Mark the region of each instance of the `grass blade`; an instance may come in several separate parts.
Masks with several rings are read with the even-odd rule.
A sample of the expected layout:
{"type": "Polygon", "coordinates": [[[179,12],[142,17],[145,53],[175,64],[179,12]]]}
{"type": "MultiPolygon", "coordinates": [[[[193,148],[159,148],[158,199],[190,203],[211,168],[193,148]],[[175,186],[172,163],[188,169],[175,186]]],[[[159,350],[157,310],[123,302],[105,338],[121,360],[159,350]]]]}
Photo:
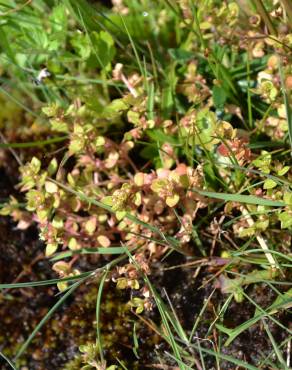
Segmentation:
{"type": "Polygon", "coordinates": [[[60,136],[62,137],[57,137],[40,141],[27,142],[19,143],[0,143],[0,148],[6,149],[13,148],[19,148],[21,149],[35,147],[40,147],[64,141],[64,140],[68,139],[68,136],[60,136]]]}
{"type": "Polygon", "coordinates": [[[101,279],[99,286],[96,303],[96,336],[97,336],[96,340],[96,344],[98,345],[100,356],[101,362],[105,361],[104,360],[103,347],[100,329],[100,316],[101,302],[102,294],[108,271],[105,271],[101,279]]]}
{"type": "Polygon", "coordinates": [[[230,201],[247,204],[251,204],[264,206],[279,207],[284,207],[285,203],[278,201],[277,201],[266,199],[251,195],[232,194],[224,193],[219,193],[206,191],[202,191],[195,189],[192,191],[199,193],[199,194],[207,197],[212,198],[218,199],[226,201],[230,201]]]}
{"type": "Polygon", "coordinates": [[[136,60],[138,66],[141,74],[143,77],[143,69],[141,61],[136,47],[133,39],[129,31],[122,15],[120,15],[123,25],[127,34],[133,50],[136,60]]]}
{"type": "Polygon", "coordinates": [[[286,308],[287,305],[291,304],[291,292],[289,298],[287,292],[285,297],[282,297],[278,300],[277,300],[265,310],[259,306],[253,301],[251,299],[243,290],[242,293],[249,301],[254,304],[257,309],[255,316],[233,329],[229,329],[220,324],[216,324],[217,328],[229,336],[227,340],[224,345],[227,346],[240,334],[256,323],[260,320],[265,317],[269,317],[271,320],[284,329],[291,335],[292,331],[284,327],[278,320],[274,319],[272,315],[282,308],[286,308]]]}
{"type": "MultiPolygon", "coordinates": [[[[217,356],[221,359],[227,361],[245,369],[250,370],[258,370],[258,368],[251,365],[246,362],[239,360],[231,356],[227,355],[224,354],[220,352],[218,353],[212,350],[208,349],[205,348],[201,346],[200,349],[203,352],[216,357],[217,356]]],[[[194,347],[199,350],[198,345],[191,345],[194,347]]]]}
{"type": "Polygon", "coordinates": [[[281,86],[284,102],[286,113],[288,125],[289,142],[290,144],[291,152],[291,156],[292,154],[292,113],[289,98],[286,90],[284,78],[284,74],[283,70],[282,61],[280,57],[279,56],[279,60],[278,65],[281,82],[281,86]]]}
{"type": "Polygon", "coordinates": [[[90,272],[85,272],[80,274],[80,275],[73,276],[60,279],[54,279],[38,281],[33,282],[15,283],[8,283],[0,284],[0,290],[3,289],[21,288],[32,287],[54,285],[60,282],[68,282],[76,280],[79,280],[83,278],[86,278],[93,274],[94,271],[88,271],[90,272]]]}
{"type": "Polygon", "coordinates": [[[274,350],[277,356],[278,360],[281,364],[285,370],[289,370],[287,367],[280,350],[279,349],[277,344],[266,322],[264,318],[261,320],[269,338],[271,343],[272,343],[274,350]]]}
{"type": "Polygon", "coordinates": [[[12,361],[1,352],[0,353],[0,357],[1,357],[9,364],[12,369],[17,370],[16,366],[12,363],[12,361]]]}
{"type": "Polygon", "coordinates": [[[92,254],[113,255],[119,255],[124,253],[124,248],[120,247],[109,247],[105,248],[101,247],[101,248],[94,249],[96,248],[84,248],[79,250],[73,251],[68,251],[59,253],[50,259],[52,261],[56,261],[76,255],[92,254]]]}

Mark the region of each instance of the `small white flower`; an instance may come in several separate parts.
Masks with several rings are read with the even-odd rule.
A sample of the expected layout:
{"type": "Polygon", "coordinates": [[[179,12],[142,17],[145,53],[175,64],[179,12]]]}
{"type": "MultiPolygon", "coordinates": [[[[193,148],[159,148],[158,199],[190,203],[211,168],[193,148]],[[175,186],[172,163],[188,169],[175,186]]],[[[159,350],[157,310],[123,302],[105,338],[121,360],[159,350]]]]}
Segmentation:
{"type": "Polygon", "coordinates": [[[36,80],[37,84],[41,84],[43,79],[49,77],[51,75],[49,71],[45,68],[43,68],[39,73],[37,77],[36,76],[36,80]]]}

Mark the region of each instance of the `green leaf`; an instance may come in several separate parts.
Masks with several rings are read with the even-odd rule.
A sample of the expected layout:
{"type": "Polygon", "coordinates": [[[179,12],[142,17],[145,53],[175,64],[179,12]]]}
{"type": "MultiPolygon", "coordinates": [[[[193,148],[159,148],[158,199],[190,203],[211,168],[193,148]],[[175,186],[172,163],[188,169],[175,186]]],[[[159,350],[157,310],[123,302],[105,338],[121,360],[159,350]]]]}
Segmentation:
{"type": "Polygon", "coordinates": [[[80,249],[80,247],[76,239],[77,238],[71,237],[68,244],[69,249],[73,251],[80,249]]]}
{"type": "Polygon", "coordinates": [[[271,154],[270,153],[266,151],[262,151],[261,155],[256,159],[252,162],[255,166],[259,168],[263,173],[270,173],[270,166],[272,158],[271,154]]]}
{"type": "Polygon", "coordinates": [[[219,184],[218,177],[216,176],[215,169],[211,163],[207,163],[203,165],[203,168],[205,179],[208,185],[212,188],[216,189],[216,188],[219,184]]]}
{"type": "Polygon", "coordinates": [[[16,63],[16,61],[15,56],[16,58],[15,52],[12,48],[6,33],[5,30],[5,26],[4,28],[1,24],[0,31],[0,43],[1,49],[6,51],[6,53],[10,60],[14,63],[16,63]]]}
{"type": "Polygon", "coordinates": [[[57,132],[68,133],[69,131],[68,124],[60,119],[58,119],[52,118],[50,121],[51,128],[52,130],[57,132]]]}
{"type": "Polygon", "coordinates": [[[106,106],[102,114],[103,117],[107,119],[112,119],[116,118],[120,116],[122,112],[126,111],[129,107],[128,104],[125,103],[123,99],[115,99],[111,101],[111,103],[106,106]]]}
{"type": "Polygon", "coordinates": [[[270,189],[274,188],[278,185],[277,182],[272,179],[269,178],[265,180],[263,187],[265,189],[270,189]]]}
{"type": "Polygon", "coordinates": [[[57,193],[58,191],[58,186],[56,184],[49,181],[46,181],[45,184],[45,188],[46,192],[50,194],[57,193]]]}
{"type": "Polygon", "coordinates": [[[116,52],[114,45],[114,41],[112,37],[108,32],[102,31],[98,33],[94,31],[91,35],[91,38],[96,57],[100,67],[104,69],[108,67],[109,63],[110,64],[114,57],[116,52]]]}
{"type": "Polygon", "coordinates": [[[249,228],[244,228],[239,231],[239,237],[243,238],[248,237],[250,237],[254,235],[255,233],[255,227],[247,227],[249,228]]]}
{"type": "Polygon", "coordinates": [[[128,121],[133,124],[137,126],[141,125],[140,124],[140,115],[139,113],[132,110],[129,110],[127,114],[128,121]]]}
{"type": "Polygon", "coordinates": [[[79,32],[76,32],[75,34],[70,41],[70,42],[77,54],[81,58],[85,60],[86,59],[88,59],[91,53],[91,47],[90,42],[87,35],[79,32]]]}
{"type": "Polygon", "coordinates": [[[49,50],[53,50],[58,51],[63,47],[62,43],[65,43],[67,35],[68,18],[66,14],[66,8],[64,4],[61,3],[54,7],[51,15],[49,19],[50,21],[51,30],[49,38],[49,50]]]}
{"type": "Polygon", "coordinates": [[[177,140],[174,136],[168,135],[165,133],[160,129],[153,129],[151,130],[147,130],[146,132],[149,137],[153,140],[157,142],[164,143],[168,143],[177,144],[178,141],[177,140]]]}
{"type": "Polygon", "coordinates": [[[291,213],[285,212],[282,213],[278,216],[280,221],[281,221],[281,227],[282,229],[291,227],[292,225],[292,217],[291,213]]]}
{"type": "Polygon", "coordinates": [[[283,176],[284,175],[290,170],[290,166],[284,166],[281,170],[277,171],[277,175],[279,176],[283,176]]]}
{"type": "Polygon", "coordinates": [[[162,92],[161,104],[163,115],[163,116],[165,119],[169,117],[171,114],[174,108],[175,103],[174,101],[174,97],[173,90],[171,86],[168,86],[164,88],[163,87],[162,92]]]}
{"type": "Polygon", "coordinates": [[[150,187],[152,191],[158,193],[158,195],[161,191],[165,191],[164,190],[169,183],[169,180],[165,178],[158,178],[153,180],[150,187]]]}
{"type": "Polygon", "coordinates": [[[102,203],[108,206],[112,206],[113,205],[113,201],[112,196],[107,196],[103,198],[102,199],[102,203]]]}
{"type": "Polygon", "coordinates": [[[95,218],[94,216],[90,218],[85,224],[85,229],[89,235],[93,235],[94,231],[95,232],[97,225],[97,221],[96,216],[95,218]]]}
{"type": "Polygon", "coordinates": [[[118,221],[120,221],[124,218],[126,217],[127,213],[126,211],[117,211],[115,214],[118,221]]]}
{"type": "Polygon", "coordinates": [[[173,194],[172,196],[168,196],[166,199],[166,203],[169,207],[173,207],[179,202],[180,198],[178,194],[173,194]]]}
{"type": "Polygon", "coordinates": [[[39,171],[41,167],[41,162],[37,157],[33,157],[31,161],[31,167],[33,170],[36,175],[39,171]]]}
{"type": "MultiPolygon", "coordinates": [[[[218,140],[213,138],[217,135],[215,135],[216,125],[216,118],[215,113],[210,111],[206,108],[200,111],[197,115],[195,120],[194,143],[209,150],[212,149],[214,144],[218,142],[218,140]]],[[[190,137],[190,143],[193,144],[193,139],[194,138],[190,137]]]]}
{"type": "Polygon", "coordinates": [[[190,60],[194,57],[194,53],[186,50],[180,49],[175,49],[171,48],[167,50],[172,59],[181,64],[185,63],[190,60]]]}
{"type": "Polygon", "coordinates": [[[287,205],[292,206],[292,192],[285,192],[283,198],[284,201],[287,205]]]}
{"type": "Polygon", "coordinates": [[[159,158],[159,153],[158,148],[156,144],[146,144],[140,152],[141,157],[145,159],[155,160],[155,158],[159,158]]]}
{"type": "Polygon", "coordinates": [[[96,147],[100,147],[104,146],[105,142],[105,138],[102,136],[98,136],[95,141],[95,145],[96,147]]]}
{"type": "Polygon", "coordinates": [[[215,85],[212,90],[213,100],[214,104],[216,108],[222,110],[227,99],[227,95],[225,91],[222,87],[215,85]]]}
{"type": "Polygon", "coordinates": [[[205,191],[195,190],[191,190],[207,197],[218,199],[226,201],[232,201],[247,204],[252,204],[265,206],[278,207],[284,207],[286,203],[258,197],[257,196],[249,195],[234,194],[220,193],[205,191]]]}
{"type": "Polygon", "coordinates": [[[49,44],[49,42],[47,34],[44,29],[38,28],[32,28],[34,27],[30,28],[29,35],[30,40],[34,42],[34,47],[37,49],[41,50],[45,50],[48,48],[49,44]]]}
{"type": "Polygon", "coordinates": [[[58,168],[58,163],[56,158],[54,158],[50,161],[47,171],[49,176],[51,176],[55,174],[58,168]]]}
{"type": "Polygon", "coordinates": [[[51,243],[47,244],[45,253],[47,257],[51,256],[52,255],[56,252],[58,248],[58,244],[56,243],[51,243]]]}
{"type": "Polygon", "coordinates": [[[52,30],[52,32],[56,38],[56,33],[66,34],[68,17],[66,15],[66,8],[64,4],[61,3],[54,7],[51,15],[49,19],[50,19],[51,23],[50,23],[52,30]]]}

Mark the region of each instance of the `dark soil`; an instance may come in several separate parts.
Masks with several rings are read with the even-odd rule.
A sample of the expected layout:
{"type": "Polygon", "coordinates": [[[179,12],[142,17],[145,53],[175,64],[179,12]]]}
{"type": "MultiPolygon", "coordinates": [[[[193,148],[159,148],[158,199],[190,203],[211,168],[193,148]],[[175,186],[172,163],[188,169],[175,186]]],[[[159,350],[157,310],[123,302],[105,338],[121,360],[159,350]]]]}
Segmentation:
{"type": "MultiPolygon", "coordinates": [[[[156,279],[156,284],[163,286],[175,309],[179,319],[187,333],[189,334],[204,304],[212,293],[214,286],[212,283],[208,284],[201,289],[202,284],[213,276],[207,269],[203,269],[195,279],[194,276],[194,270],[179,269],[181,270],[171,270],[164,274],[162,274],[160,279],[156,279]]],[[[222,346],[221,351],[223,354],[228,355],[257,367],[263,359],[270,355],[273,350],[272,344],[266,334],[264,327],[260,323],[252,326],[240,335],[227,347],[222,346]]],[[[193,339],[195,344],[199,340],[202,347],[210,349],[219,345],[216,341],[217,334],[213,330],[207,337],[206,335],[211,323],[215,320],[216,316],[214,313],[215,307],[222,307],[227,297],[222,295],[220,291],[216,290],[205,310],[201,318],[193,339]],[[204,340],[202,338],[209,338],[213,343],[204,340]]],[[[242,303],[237,303],[233,300],[224,316],[223,326],[230,328],[234,328],[253,317],[255,310],[254,305],[246,300],[242,303]]],[[[256,303],[262,307],[267,307],[275,300],[276,296],[274,292],[265,284],[257,284],[249,287],[246,292],[256,303]]],[[[269,321],[269,328],[277,343],[281,343],[288,334],[273,322],[269,321]]],[[[214,357],[208,356],[205,361],[205,365],[208,370],[216,369],[216,365],[214,357]]],[[[236,365],[227,361],[220,360],[220,369],[238,369],[236,365]]],[[[177,265],[183,262],[183,257],[178,258],[178,255],[174,255],[164,266],[171,265],[177,265]]],[[[277,319],[286,327],[289,325],[289,316],[280,314],[273,316],[277,319]]],[[[259,367],[262,369],[278,369],[277,368],[266,367],[259,367]]],[[[223,335],[223,343],[227,339],[227,335],[223,335]]]]}
{"type": "MultiPolygon", "coordinates": [[[[89,341],[95,342],[96,329],[94,327],[96,298],[98,282],[91,282],[80,287],[53,316],[37,335],[18,365],[23,370],[54,370],[61,369],[78,354],[78,346],[89,341]]],[[[136,318],[127,308],[128,294],[117,290],[111,284],[106,286],[103,299],[101,318],[106,357],[110,364],[116,357],[126,362],[129,369],[148,369],[159,363],[155,350],[164,355],[168,348],[153,331],[138,322],[138,336],[140,340],[137,359],[132,351],[133,341],[133,323],[136,318]]],[[[55,286],[19,289],[13,289],[0,293],[0,350],[12,359],[23,342],[57,299],[57,290],[55,286]]],[[[0,281],[8,283],[49,279],[57,277],[52,271],[50,262],[43,258],[43,244],[39,241],[36,227],[31,227],[25,231],[17,230],[14,223],[9,218],[0,217],[0,281]]],[[[189,333],[204,303],[214,289],[213,283],[209,283],[203,289],[199,288],[206,280],[213,276],[214,272],[205,267],[194,278],[194,269],[184,269],[180,268],[163,272],[161,264],[153,267],[152,281],[159,289],[166,302],[169,298],[185,330],[189,333]]],[[[258,324],[253,326],[235,339],[228,347],[222,347],[222,353],[232,356],[257,367],[262,359],[270,355],[272,347],[263,327],[258,324]]],[[[209,334],[208,341],[199,338],[205,338],[209,327],[216,317],[215,310],[224,303],[226,298],[217,289],[210,300],[200,320],[194,335],[194,343],[199,343],[204,348],[212,349],[211,340],[217,348],[218,334],[214,328],[209,334]]],[[[224,326],[232,328],[251,318],[254,314],[254,306],[246,301],[240,304],[232,302],[225,316],[224,326]]],[[[273,291],[266,285],[250,286],[246,291],[262,308],[272,303],[275,298],[273,291]]],[[[1,168],[0,173],[0,197],[1,201],[14,191],[14,185],[18,181],[11,170],[1,168]]],[[[185,262],[184,257],[174,253],[163,263],[163,267],[174,266],[185,262]]],[[[278,343],[285,339],[285,332],[273,323],[269,322],[270,330],[278,343]]],[[[205,365],[208,370],[215,369],[216,363],[214,357],[208,356],[205,365]]],[[[220,370],[235,369],[237,365],[224,361],[220,361],[220,370]]],[[[145,316],[160,325],[158,312],[155,310],[145,316]]],[[[83,260],[82,265],[83,271],[92,269],[94,261],[83,260]]],[[[284,324],[288,326],[288,316],[274,316],[284,324]]],[[[9,366],[0,359],[1,369],[9,369],[9,366]]],[[[165,355],[169,365],[176,365],[165,355]]],[[[261,367],[261,369],[271,369],[271,367],[261,367]]]]}

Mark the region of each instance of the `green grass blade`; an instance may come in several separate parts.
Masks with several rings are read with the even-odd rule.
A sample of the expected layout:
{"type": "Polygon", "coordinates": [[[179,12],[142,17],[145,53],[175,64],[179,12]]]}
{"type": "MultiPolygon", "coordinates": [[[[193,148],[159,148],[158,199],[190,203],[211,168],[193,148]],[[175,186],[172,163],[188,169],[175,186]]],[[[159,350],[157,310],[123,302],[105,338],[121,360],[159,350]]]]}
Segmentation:
{"type": "Polygon", "coordinates": [[[121,367],[125,370],[129,370],[122,361],[117,358],[116,359],[117,361],[121,367]]]}
{"type": "Polygon", "coordinates": [[[247,55],[247,98],[248,116],[249,128],[252,129],[253,127],[253,116],[251,100],[251,96],[250,81],[250,62],[248,54],[247,55]]]}
{"type": "Polygon", "coordinates": [[[1,357],[9,364],[12,369],[17,370],[16,366],[12,363],[12,361],[1,352],[0,353],[0,357],[1,357]]]}
{"type": "MultiPolygon", "coordinates": [[[[207,349],[201,346],[201,351],[207,354],[211,355],[215,357],[217,356],[222,360],[224,360],[234,364],[244,369],[251,370],[258,370],[258,368],[251,365],[246,362],[239,360],[231,356],[227,355],[224,354],[220,352],[218,353],[210,349],[207,349]]],[[[199,350],[198,345],[191,345],[194,347],[199,350]]]]}
{"type": "MultiPolygon", "coordinates": [[[[248,249],[250,250],[240,251],[236,251],[231,253],[233,257],[255,253],[264,253],[262,249],[248,249]]],[[[291,262],[292,262],[292,257],[290,257],[290,256],[274,250],[270,250],[270,249],[266,251],[272,254],[274,254],[278,256],[291,262]]]]}
{"type": "Polygon", "coordinates": [[[215,289],[214,289],[209,296],[205,301],[204,304],[197,317],[197,319],[196,319],[190,334],[189,337],[189,342],[191,342],[194,334],[195,333],[198,326],[200,322],[204,312],[209,304],[210,301],[215,291],[215,289]]]}
{"type": "Polygon", "coordinates": [[[92,254],[113,255],[119,255],[124,253],[124,248],[120,247],[109,247],[105,248],[101,247],[102,248],[83,248],[79,250],[62,252],[55,255],[55,256],[49,259],[52,261],[57,261],[66,258],[71,257],[75,255],[92,254]]]}
{"type": "MultiPolygon", "coordinates": [[[[176,328],[176,322],[169,321],[172,315],[169,313],[167,308],[157,291],[151,283],[147,276],[143,273],[143,277],[149,288],[153,296],[160,314],[162,322],[164,326],[167,333],[165,337],[172,349],[174,353],[176,359],[178,363],[182,361],[181,355],[180,353],[181,351],[175,339],[171,329],[170,323],[173,324],[173,327],[176,328]]],[[[129,257],[131,261],[136,267],[137,269],[141,271],[139,264],[135,260],[130,252],[125,248],[125,252],[129,257]]],[[[185,370],[185,367],[180,367],[180,369],[185,370]]],[[[178,335],[180,334],[180,330],[177,330],[178,335]]]]}
{"type": "Polygon", "coordinates": [[[286,308],[287,305],[291,304],[291,298],[281,297],[280,296],[279,303],[276,301],[265,310],[263,309],[253,301],[251,299],[243,290],[242,293],[247,299],[253,303],[260,313],[256,313],[255,316],[233,329],[229,329],[220,324],[216,324],[216,327],[221,331],[227,334],[229,337],[224,345],[227,346],[240,334],[256,323],[261,319],[265,317],[268,317],[279,326],[283,329],[287,331],[292,336],[292,331],[287,328],[281,324],[278,320],[274,319],[272,315],[282,308],[286,308]]]}
{"type": "Polygon", "coordinates": [[[85,0],[77,0],[79,1],[71,0],[66,0],[64,1],[71,14],[75,15],[74,16],[81,25],[85,23],[87,27],[91,32],[93,30],[98,31],[97,27],[97,23],[94,19],[94,14],[92,6],[85,0]]]}
{"type": "Polygon", "coordinates": [[[199,193],[201,195],[211,198],[223,200],[227,202],[232,201],[240,203],[266,206],[277,207],[284,207],[285,203],[278,201],[277,201],[266,199],[251,195],[231,194],[224,193],[220,193],[205,191],[201,191],[196,189],[192,191],[199,193]]]}
{"type": "Polygon", "coordinates": [[[136,60],[138,66],[141,74],[143,77],[143,69],[141,61],[136,47],[133,39],[128,29],[123,16],[121,15],[120,15],[123,25],[127,34],[133,50],[136,60]]]}
{"type": "Polygon", "coordinates": [[[277,35],[277,31],[274,26],[269,14],[266,9],[264,4],[263,4],[262,0],[253,0],[254,3],[257,9],[257,11],[263,20],[268,29],[270,34],[275,36],[277,35]]]}
{"type": "Polygon", "coordinates": [[[97,297],[96,302],[96,344],[98,345],[100,356],[101,362],[105,361],[104,360],[104,357],[102,340],[100,328],[100,318],[101,302],[103,290],[106,279],[108,272],[109,271],[105,271],[100,281],[97,297]]]}
{"type": "Polygon", "coordinates": [[[0,143],[0,148],[4,149],[14,148],[25,149],[23,148],[41,147],[47,145],[49,145],[67,140],[68,138],[68,136],[60,136],[62,137],[57,137],[40,141],[27,142],[19,143],[0,143]]]}
{"type": "Polygon", "coordinates": [[[151,120],[155,119],[154,118],[154,106],[155,92],[154,83],[152,82],[150,82],[148,90],[147,108],[148,119],[151,120]]]}
{"type": "Polygon", "coordinates": [[[197,337],[198,353],[199,351],[200,360],[202,364],[202,370],[206,370],[204,358],[203,354],[201,350],[201,346],[200,341],[197,337]]]}
{"type": "Polygon", "coordinates": [[[0,92],[7,96],[8,98],[23,109],[30,114],[35,117],[40,117],[36,113],[27,107],[20,101],[12,95],[5,90],[5,89],[0,86],[0,92]]]}
{"type": "Polygon", "coordinates": [[[88,277],[94,273],[94,271],[88,271],[90,272],[85,272],[80,274],[80,275],[73,276],[60,279],[56,279],[37,281],[33,282],[15,283],[8,283],[0,284],[0,290],[5,289],[25,288],[32,287],[43,286],[54,285],[60,282],[69,282],[82,279],[88,277]]]}
{"type": "Polygon", "coordinates": [[[289,143],[290,141],[291,154],[292,156],[292,112],[290,103],[288,95],[286,89],[285,85],[283,68],[281,59],[279,59],[278,65],[281,82],[281,86],[284,102],[286,113],[288,125],[289,143]]]}
{"type": "Polygon", "coordinates": [[[168,352],[167,351],[165,352],[167,356],[168,356],[179,364],[179,369],[192,370],[194,370],[194,368],[189,366],[182,361],[182,360],[177,358],[168,352]]]}
{"type": "Polygon", "coordinates": [[[289,370],[284,360],[280,350],[269,328],[264,318],[261,320],[272,345],[274,349],[274,350],[279,362],[280,362],[283,367],[283,370],[289,370]]]}
{"type": "Polygon", "coordinates": [[[137,359],[139,359],[138,351],[139,347],[139,344],[137,335],[136,324],[138,323],[134,322],[133,329],[133,352],[137,359]]]}
{"type": "Polygon", "coordinates": [[[100,79],[96,79],[83,77],[78,77],[63,75],[55,75],[55,77],[57,80],[66,81],[72,81],[81,84],[94,84],[101,85],[106,84],[107,86],[120,87],[124,87],[124,84],[113,81],[109,81],[100,79]]]}

